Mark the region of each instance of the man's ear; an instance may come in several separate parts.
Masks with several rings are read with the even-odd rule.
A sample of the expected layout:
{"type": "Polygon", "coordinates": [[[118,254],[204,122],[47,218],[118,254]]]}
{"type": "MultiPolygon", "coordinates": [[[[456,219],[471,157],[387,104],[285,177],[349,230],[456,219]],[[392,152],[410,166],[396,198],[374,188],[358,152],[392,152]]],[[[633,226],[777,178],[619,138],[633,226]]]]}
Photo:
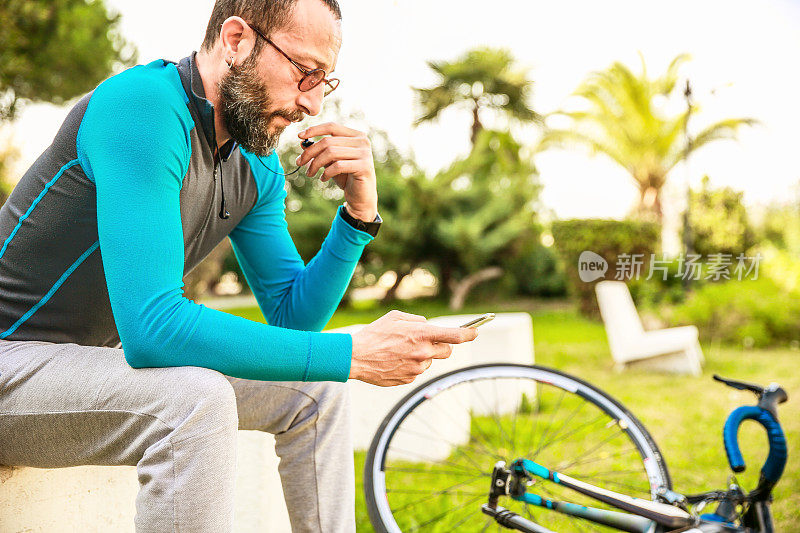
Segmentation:
{"type": "Polygon", "coordinates": [[[225,20],[221,26],[220,35],[220,42],[222,46],[223,57],[227,63],[232,57],[234,62],[238,63],[248,56],[252,49],[254,44],[252,31],[242,17],[232,16],[225,20]]]}

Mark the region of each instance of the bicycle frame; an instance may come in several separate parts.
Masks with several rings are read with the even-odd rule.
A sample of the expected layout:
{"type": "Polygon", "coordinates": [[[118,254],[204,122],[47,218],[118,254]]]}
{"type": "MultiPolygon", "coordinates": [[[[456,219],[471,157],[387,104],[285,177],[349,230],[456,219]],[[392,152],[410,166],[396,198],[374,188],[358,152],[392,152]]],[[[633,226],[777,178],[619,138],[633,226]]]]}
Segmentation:
{"type": "Polygon", "coordinates": [[[734,388],[753,391],[759,398],[759,405],[739,407],[731,413],[725,423],[723,439],[730,466],[735,473],[746,469],[738,445],[737,435],[739,426],[746,418],[760,422],[767,432],[770,450],[767,460],[762,468],[758,487],[746,496],[735,484],[726,492],[711,492],[689,497],[665,490],[658,494],[665,503],[632,497],[595,486],[549,469],[545,466],[524,458],[516,459],[508,470],[503,462],[498,462],[494,468],[488,503],[482,506],[482,512],[493,517],[502,526],[530,533],[555,533],[497,505],[500,496],[509,496],[515,500],[631,533],[656,533],[677,530],[687,533],[773,533],[770,508],[771,490],[781,477],[787,458],[786,440],[777,418],[777,404],[788,400],[786,392],[775,383],[766,388],[713,376],[716,380],[734,388]],[[626,512],[611,511],[567,502],[550,500],[526,491],[529,482],[536,484],[535,478],[558,484],[626,512]],[[700,515],[690,514],[686,509],[686,503],[720,501],[716,513],[700,515]],[[742,526],[734,524],[738,504],[748,504],[741,517],[742,526]]]}
{"type": "MultiPolygon", "coordinates": [[[[493,487],[502,486],[508,478],[509,495],[514,499],[564,514],[581,518],[622,531],[633,533],[654,533],[678,530],[688,533],[729,533],[750,531],[728,523],[723,523],[694,516],[676,506],[632,497],[595,486],[549,470],[534,462],[524,459],[519,459],[513,463],[510,470],[505,470],[504,465],[496,465],[493,477],[493,487]],[[524,491],[525,480],[534,477],[555,483],[628,512],[619,512],[585,506],[567,502],[549,500],[524,491]]],[[[512,514],[499,507],[491,508],[491,504],[481,507],[484,513],[494,517],[501,525],[530,533],[555,533],[515,514],[509,522],[512,514]]]]}

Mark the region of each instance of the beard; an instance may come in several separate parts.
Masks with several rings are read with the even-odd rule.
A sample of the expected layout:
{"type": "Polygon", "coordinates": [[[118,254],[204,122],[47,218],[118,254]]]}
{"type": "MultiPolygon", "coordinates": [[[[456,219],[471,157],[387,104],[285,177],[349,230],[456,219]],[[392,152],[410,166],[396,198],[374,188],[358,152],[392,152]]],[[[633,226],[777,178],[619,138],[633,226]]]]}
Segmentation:
{"type": "Polygon", "coordinates": [[[222,119],[231,137],[245,150],[258,156],[267,156],[275,149],[285,126],[269,126],[274,117],[283,117],[290,121],[300,121],[304,115],[298,110],[292,112],[283,110],[269,111],[272,102],[268,90],[258,75],[255,54],[251,53],[240,65],[236,66],[218,82],[218,88],[222,119]]]}

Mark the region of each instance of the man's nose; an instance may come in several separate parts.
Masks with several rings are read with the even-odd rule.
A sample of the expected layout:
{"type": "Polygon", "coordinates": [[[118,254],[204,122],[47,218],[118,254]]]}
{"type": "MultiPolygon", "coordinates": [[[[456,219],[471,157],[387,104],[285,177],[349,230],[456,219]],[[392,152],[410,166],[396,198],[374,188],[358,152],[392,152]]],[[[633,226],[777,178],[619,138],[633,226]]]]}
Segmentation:
{"type": "Polygon", "coordinates": [[[308,91],[300,91],[297,100],[297,105],[306,110],[306,114],[310,116],[317,116],[321,111],[324,94],[324,82],[308,91]]]}

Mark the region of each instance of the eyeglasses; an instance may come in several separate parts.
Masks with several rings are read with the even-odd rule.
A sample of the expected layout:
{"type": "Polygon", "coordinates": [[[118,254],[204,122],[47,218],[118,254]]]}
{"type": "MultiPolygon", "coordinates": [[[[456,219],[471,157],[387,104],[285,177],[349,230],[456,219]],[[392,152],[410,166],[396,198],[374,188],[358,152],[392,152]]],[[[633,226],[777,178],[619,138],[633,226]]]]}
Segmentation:
{"type": "Polygon", "coordinates": [[[302,66],[292,59],[274,43],[252,24],[248,23],[255,33],[278,51],[299,70],[304,74],[298,85],[300,91],[306,92],[311,90],[323,82],[326,84],[323,95],[327,96],[338,87],[340,80],[335,78],[327,79],[325,70],[319,68],[311,69],[302,66]]]}

